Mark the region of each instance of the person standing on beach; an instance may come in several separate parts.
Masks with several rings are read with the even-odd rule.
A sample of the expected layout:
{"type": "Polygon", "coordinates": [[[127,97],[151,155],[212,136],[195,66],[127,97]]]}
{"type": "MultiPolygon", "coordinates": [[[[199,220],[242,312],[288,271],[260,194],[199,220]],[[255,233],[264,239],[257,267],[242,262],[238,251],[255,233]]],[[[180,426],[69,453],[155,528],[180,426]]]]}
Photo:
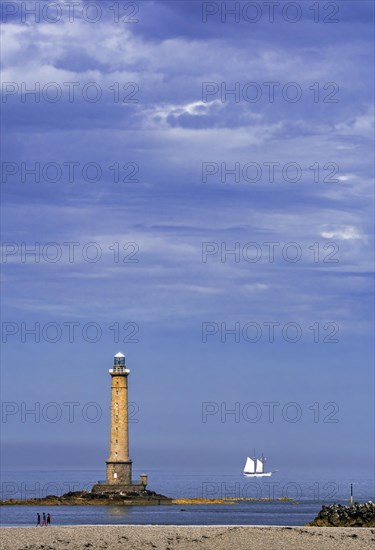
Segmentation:
{"type": "Polygon", "coordinates": [[[47,526],[46,518],[46,514],[44,513],[43,512],[43,517],[42,526],[47,526]]]}
{"type": "Polygon", "coordinates": [[[36,526],[41,526],[41,518],[40,513],[37,513],[37,521],[36,526]]]}
{"type": "Polygon", "coordinates": [[[50,526],[51,522],[51,516],[49,512],[47,515],[47,526],[50,526]]]}

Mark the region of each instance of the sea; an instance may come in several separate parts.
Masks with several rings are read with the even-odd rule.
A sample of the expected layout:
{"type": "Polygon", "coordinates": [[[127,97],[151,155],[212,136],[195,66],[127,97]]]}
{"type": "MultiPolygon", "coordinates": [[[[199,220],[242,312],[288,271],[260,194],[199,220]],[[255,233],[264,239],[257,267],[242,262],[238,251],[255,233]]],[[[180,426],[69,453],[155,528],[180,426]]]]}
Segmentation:
{"type": "MultiPolygon", "coordinates": [[[[270,478],[245,478],[239,473],[166,471],[158,469],[148,470],[149,482],[148,488],[169,497],[182,499],[201,498],[251,498],[260,500],[242,500],[229,504],[179,504],[159,506],[57,506],[47,508],[43,506],[0,506],[0,526],[34,526],[37,513],[50,512],[53,525],[104,525],[117,524],[176,525],[278,525],[301,526],[313,520],[323,505],[336,503],[345,505],[349,503],[350,493],[352,487],[354,502],[374,501],[374,480],[359,476],[351,478],[298,475],[287,476],[277,472],[270,478]]],[[[12,498],[23,499],[44,497],[49,494],[60,496],[69,491],[90,490],[91,486],[103,477],[103,470],[9,470],[1,472],[0,499],[4,500],[12,498]]],[[[136,472],[132,473],[135,480],[141,472],[136,472]]]]}

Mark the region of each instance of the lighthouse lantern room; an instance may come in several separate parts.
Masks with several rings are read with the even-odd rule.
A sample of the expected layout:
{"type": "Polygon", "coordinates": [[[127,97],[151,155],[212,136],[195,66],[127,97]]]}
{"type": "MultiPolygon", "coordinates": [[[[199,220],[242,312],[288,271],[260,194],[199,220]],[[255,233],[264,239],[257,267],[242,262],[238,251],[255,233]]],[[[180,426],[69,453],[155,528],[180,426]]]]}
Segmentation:
{"type": "Polygon", "coordinates": [[[122,353],[118,352],[114,357],[114,363],[113,368],[109,370],[110,375],[111,374],[116,374],[120,375],[122,374],[126,375],[130,373],[130,370],[126,368],[125,361],[125,357],[122,353]]]}

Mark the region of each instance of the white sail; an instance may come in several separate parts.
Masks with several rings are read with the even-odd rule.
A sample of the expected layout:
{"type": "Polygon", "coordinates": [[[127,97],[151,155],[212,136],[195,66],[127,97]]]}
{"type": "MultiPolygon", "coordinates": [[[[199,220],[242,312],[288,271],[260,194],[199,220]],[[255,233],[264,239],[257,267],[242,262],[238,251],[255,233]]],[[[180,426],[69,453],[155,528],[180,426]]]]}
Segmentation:
{"type": "Polygon", "coordinates": [[[254,473],[255,471],[255,462],[252,458],[248,457],[247,458],[246,463],[244,469],[245,472],[248,473],[254,473]]]}
{"type": "MultiPolygon", "coordinates": [[[[247,457],[246,463],[244,468],[243,475],[246,477],[268,477],[272,476],[273,472],[265,472],[265,463],[266,459],[262,456],[263,457],[259,459],[254,456],[254,458],[247,457]]],[[[255,456],[255,450],[254,453],[255,456]]]]}

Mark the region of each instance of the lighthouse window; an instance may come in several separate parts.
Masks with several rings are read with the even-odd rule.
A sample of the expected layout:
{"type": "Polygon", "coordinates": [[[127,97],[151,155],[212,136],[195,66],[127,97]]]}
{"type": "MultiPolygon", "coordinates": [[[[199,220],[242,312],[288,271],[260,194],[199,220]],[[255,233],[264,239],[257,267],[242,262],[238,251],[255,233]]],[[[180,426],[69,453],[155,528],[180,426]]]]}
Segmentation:
{"type": "Polygon", "coordinates": [[[114,473],[113,477],[116,478],[117,478],[117,473],[114,473]]]}
{"type": "Polygon", "coordinates": [[[117,414],[115,417],[115,421],[118,422],[119,418],[117,414]]]}
{"type": "Polygon", "coordinates": [[[118,441],[118,440],[116,439],[115,441],[117,445],[118,441]]]}
{"type": "Polygon", "coordinates": [[[116,395],[118,395],[118,390],[116,390],[116,395]]]}

